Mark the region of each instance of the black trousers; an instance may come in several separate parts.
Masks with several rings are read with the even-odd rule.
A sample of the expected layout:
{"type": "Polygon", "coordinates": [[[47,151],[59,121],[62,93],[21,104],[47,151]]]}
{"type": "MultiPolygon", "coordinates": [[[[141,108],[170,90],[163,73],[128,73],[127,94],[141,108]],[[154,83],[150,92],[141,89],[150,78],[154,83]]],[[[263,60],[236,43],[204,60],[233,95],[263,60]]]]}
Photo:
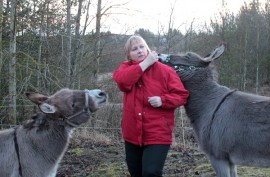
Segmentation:
{"type": "Polygon", "coordinates": [[[162,177],[163,171],[163,169],[168,152],[170,148],[170,145],[156,145],[140,146],[132,144],[128,142],[125,142],[126,161],[127,163],[128,169],[131,176],[132,177],[162,177]]]}

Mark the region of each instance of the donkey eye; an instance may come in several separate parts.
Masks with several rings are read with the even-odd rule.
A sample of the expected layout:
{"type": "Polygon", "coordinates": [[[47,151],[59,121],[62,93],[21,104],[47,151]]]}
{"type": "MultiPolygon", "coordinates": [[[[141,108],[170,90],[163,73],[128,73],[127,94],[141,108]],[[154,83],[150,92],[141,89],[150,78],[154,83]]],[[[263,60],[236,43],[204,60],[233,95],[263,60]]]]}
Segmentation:
{"type": "Polygon", "coordinates": [[[74,102],[72,105],[73,109],[75,106],[74,102]]]}

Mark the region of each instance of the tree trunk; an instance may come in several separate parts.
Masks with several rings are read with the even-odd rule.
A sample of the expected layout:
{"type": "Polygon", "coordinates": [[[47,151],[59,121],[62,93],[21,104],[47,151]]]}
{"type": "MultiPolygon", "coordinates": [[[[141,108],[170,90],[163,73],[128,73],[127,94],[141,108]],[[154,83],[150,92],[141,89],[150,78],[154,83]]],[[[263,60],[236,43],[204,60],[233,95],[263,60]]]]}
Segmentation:
{"type": "Polygon", "coordinates": [[[100,55],[100,31],[101,25],[100,27],[101,19],[101,8],[102,0],[98,0],[97,12],[96,17],[96,34],[95,41],[96,39],[94,54],[95,52],[95,59],[96,67],[94,69],[94,76],[97,81],[97,76],[99,72],[100,55]]]}
{"type": "Polygon", "coordinates": [[[243,68],[244,66],[243,81],[243,91],[247,90],[246,89],[247,77],[247,52],[248,48],[247,50],[248,38],[247,40],[248,36],[248,32],[246,30],[245,35],[245,43],[244,52],[245,50],[244,55],[244,64],[243,68]]]}
{"type": "MultiPolygon", "coordinates": [[[[44,18],[44,14],[42,12],[41,17],[41,22],[39,26],[39,40],[38,55],[37,70],[38,70],[37,73],[37,90],[41,90],[41,80],[42,68],[41,70],[42,62],[42,38],[44,18]]],[[[45,11],[46,8],[46,1],[43,6],[42,6],[45,11]]],[[[34,11],[35,13],[35,10],[34,11]]]]}
{"type": "Polygon", "coordinates": [[[1,79],[1,74],[3,63],[3,53],[2,38],[2,32],[3,28],[2,30],[3,16],[3,0],[0,0],[0,77],[1,79]]]}
{"type": "MultiPolygon", "coordinates": [[[[77,76],[76,67],[75,63],[79,63],[79,59],[78,55],[81,43],[80,32],[80,22],[81,16],[82,4],[83,0],[79,0],[78,10],[76,19],[75,36],[75,47],[73,49],[73,55],[71,59],[71,71],[73,71],[73,78],[74,78],[72,82],[72,88],[76,87],[75,86],[75,80],[78,82],[80,77],[75,77],[77,76]],[[77,78],[79,78],[78,79],[74,79],[77,78]]],[[[77,82],[76,84],[78,84],[77,82]]]]}
{"type": "MultiPolygon", "coordinates": [[[[48,72],[49,58],[49,48],[47,44],[45,47],[44,57],[42,58],[41,59],[41,63],[43,67],[44,68],[41,68],[43,72],[42,72],[44,79],[44,88],[46,88],[47,92],[49,92],[51,87],[51,83],[47,81],[48,72]]],[[[50,4],[50,0],[45,0],[45,6],[44,4],[46,10],[46,29],[45,27],[44,31],[46,35],[43,39],[46,40],[48,40],[49,36],[49,29],[47,27],[50,26],[50,19],[49,14],[50,4]]]]}
{"type": "MultiPolygon", "coordinates": [[[[97,10],[96,19],[96,28],[95,41],[96,39],[94,53],[95,67],[93,72],[95,81],[96,84],[97,80],[97,79],[99,71],[100,56],[101,52],[100,45],[100,35],[101,13],[101,8],[102,0],[98,0],[97,10]]],[[[93,114],[92,116],[91,123],[92,127],[95,127],[96,119],[96,114],[93,114]]]]}
{"type": "Polygon", "coordinates": [[[88,0],[87,8],[86,9],[86,13],[85,22],[82,35],[84,36],[86,31],[87,26],[89,17],[89,12],[91,1],[92,0],[88,0]]]}
{"type": "Polygon", "coordinates": [[[17,123],[16,116],[16,8],[17,0],[12,0],[11,3],[10,22],[10,53],[9,72],[9,96],[8,119],[8,123],[12,124],[16,124],[17,123]]]}
{"type": "MultiPolygon", "coordinates": [[[[3,23],[3,0],[0,0],[0,86],[2,86],[2,79],[1,81],[2,75],[3,59],[3,40],[2,35],[3,35],[2,31],[3,33],[3,27],[2,29],[3,23]]],[[[1,87],[0,92],[0,97],[2,94],[3,89],[1,87]]]]}
{"type": "Polygon", "coordinates": [[[42,28],[40,24],[39,39],[38,55],[37,70],[37,90],[40,90],[41,86],[41,62],[42,64],[41,60],[42,61],[41,57],[42,49],[42,28]]]}
{"type": "Polygon", "coordinates": [[[72,83],[73,71],[71,65],[71,46],[72,42],[71,35],[71,0],[67,0],[67,39],[68,37],[67,42],[67,58],[68,68],[67,66],[68,70],[67,72],[68,74],[68,78],[67,87],[71,87],[72,83]]]}
{"type": "Polygon", "coordinates": [[[256,94],[258,94],[259,90],[259,43],[260,33],[258,29],[257,30],[257,37],[256,50],[257,48],[256,53],[256,94]]]}
{"type": "Polygon", "coordinates": [[[173,23],[173,19],[174,7],[171,7],[170,15],[169,20],[168,26],[167,39],[166,53],[170,53],[171,47],[172,30],[173,23]]]}

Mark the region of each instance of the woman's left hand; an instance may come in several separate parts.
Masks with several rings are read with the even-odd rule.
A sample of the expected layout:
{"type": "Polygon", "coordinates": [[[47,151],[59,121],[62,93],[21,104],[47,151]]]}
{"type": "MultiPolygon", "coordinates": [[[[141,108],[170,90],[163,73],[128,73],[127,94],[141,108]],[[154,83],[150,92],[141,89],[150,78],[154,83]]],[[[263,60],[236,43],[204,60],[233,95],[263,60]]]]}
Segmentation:
{"type": "Polygon", "coordinates": [[[162,105],[161,97],[157,96],[152,96],[154,97],[148,97],[148,101],[152,107],[161,107],[162,105]]]}

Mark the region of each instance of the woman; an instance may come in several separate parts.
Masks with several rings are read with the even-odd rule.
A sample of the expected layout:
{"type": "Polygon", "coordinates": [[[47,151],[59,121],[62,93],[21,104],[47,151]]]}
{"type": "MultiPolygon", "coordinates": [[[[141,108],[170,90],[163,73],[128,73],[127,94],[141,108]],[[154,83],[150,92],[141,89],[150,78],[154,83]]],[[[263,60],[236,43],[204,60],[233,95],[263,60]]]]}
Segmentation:
{"type": "Polygon", "coordinates": [[[127,61],[122,62],[119,68],[114,72],[113,77],[119,88],[124,93],[123,102],[123,109],[122,130],[123,138],[125,142],[126,161],[127,163],[128,169],[132,177],[139,177],[162,176],[162,172],[169,148],[172,142],[172,136],[174,129],[175,120],[174,111],[177,107],[186,103],[189,93],[184,87],[176,72],[170,67],[158,62],[158,54],[155,52],[151,52],[145,40],[141,36],[133,35],[127,41],[125,47],[127,61]]]}

